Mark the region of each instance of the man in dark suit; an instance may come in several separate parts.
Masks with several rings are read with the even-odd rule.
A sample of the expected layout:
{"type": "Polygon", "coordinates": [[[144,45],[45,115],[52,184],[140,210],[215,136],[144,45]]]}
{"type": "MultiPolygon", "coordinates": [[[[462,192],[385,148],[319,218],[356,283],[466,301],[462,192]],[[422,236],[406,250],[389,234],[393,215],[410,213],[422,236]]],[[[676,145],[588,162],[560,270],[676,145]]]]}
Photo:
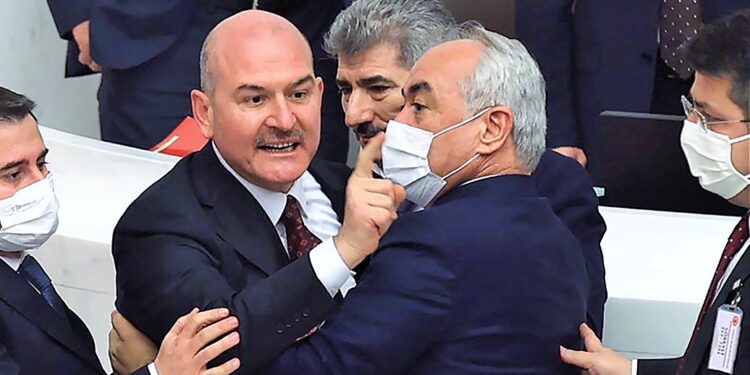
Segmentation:
{"type": "MultiPolygon", "coordinates": [[[[691,89],[692,101],[682,97],[687,117],[681,138],[682,145],[691,170],[705,189],[722,196],[731,203],[750,209],[750,61],[750,10],[746,10],[729,17],[723,18],[707,26],[685,46],[685,59],[695,71],[695,81],[691,89]]],[[[581,330],[589,352],[578,352],[561,349],[563,359],[601,375],[616,374],[629,375],[636,372],[640,374],[717,374],[721,373],[750,374],[750,325],[747,313],[750,309],[750,259],[748,235],[749,210],[742,218],[729,238],[721,257],[685,353],[682,358],[630,361],[611,350],[603,347],[595,335],[584,326],[581,330]],[[719,348],[723,329],[732,334],[723,349],[719,348]],[[721,354],[734,352],[735,356],[721,354]],[[743,310],[746,316],[739,316],[743,310]]]]}
{"type": "Polygon", "coordinates": [[[585,165],[590,158],[595,165],[599,135],[596,125],[598,115],[606,110],[681,114],[681,106],[673,99],[687,93],[692,79],[691,74],[675,49],[678,44],[705,24],[743,8],[750,7],[750,0],[559,0],[525,0],[518,2],[516,9],[517,36],[529,49],[539,63],[548,85],[548,111],[550,123],[547,139],[549,147],[554,147],[585,165]]]}
{"type": "MultiPolygon", "coordinates": [[[[109,0],[48,0],[60,37],[70,40],[66,68],[66,76],[77,76],[102,71],[102,80],[98,96],[102,139],[108,141],[146,149],[151,148],[171,132],[191,111],[189,91],[200,86],[198,59],[202,43],[208,33],[218,22],[240,11],[256,7],[274,12],[292,21],[305,35],[313,47],[316,71],[332,88],[335,75],[335,61],[326,58],[322,50],[322,37],[335,16],[349,4],[351,0],[134,0],[125,1],[109,0]]],[[[335,90],[329,90],[324,94],[322,140],[317,156],[328,160],[345,161],[349,137],[341,126],[343,116],[335,90]]]]}
{"type": "MultiPolygon", "coordinates": [[[[585,263],[577,240],[553,212],[549,202],[537,193],[530,176],[544,151],[544,81],[534,61],[520,43],[475,26],[466,31],[466,39],[444,43],[428,51],[414,66],[404,86],[405,107],[387,127],[381,163],[386,177],[405,187],[407,198],[426,206],[425,210],[402,214],[383,238],[364,275],[331,319],[313,336],[283,354],[265,369],[267,374],[470,374],[503,373],[576,374],[576,369],[561,363],[557,346],[561,341],[580,346],[576,326],[585,320],[588,291],[585,263]]],[[[382,134],[370,140],[378,144],[382,134]]]]}
{"type": "MultiPolygon", "coordinates": [[[[32,255],[56,230],[58,205],[45,159],[48,152],[40,135],[36,120],[32,113],[34,102],[21,95],[0,87],[0,286],[0,373],[5,375],[28,374],[104,374],[94,349],[94,342],[88,329],[75,313],[69,309],[56,291],[45,271],[32,255]]],[[[195,312],[182,320],[173,331],[167,343],[169,350],[159,354],[154,363],[135,372],[144,375],[158,370],[161,375],[179,374],[204,368],[207,361],[234,344],[230,339],[222,339],[212,348],[202,353],[206,358],[187,362],[182,359],[201,354],[199,349],[213,339],[236,328],[236,321],[226,320],[228,312],[207,311],[199,314],[195,312]],[[221,320],[218,324],[210,326],[204,330],[203,326],[221,320]],[[208,337],[196,336],[199,331],[208,337]],[[185,343],[198,346],[189,348],[185,343]]],[[[214,369],[214,373],[227,374],[240,365],[236,361],[214,369]]]]}
{"type": "MultiPolygon", "coordinates": [[[[366,145],[370,138],[386,128],[388,121],[394,119],[405,103],[401,91],[409,71],[419,57],[431,47],[457,37],[452,31],[456,26],[452,15],[439,0],[369,0],[357,2],[339,14],[327,36],[327,51],[339,60],[337,79],[347,126],[353,131],[362,145],[366,145]]],[[[606,226],[598,211],[598,203],[590,179],[584,169],[572,160],[550,150],[546,150],[532,176],[538,192],[550,200],[553,209],[579,240],[586,262],[590,288],[587,323],[598,333],[602,331],[604,305],[607,297],[602,254],[600,245],[606,226]]]]}
{"type": "Polygon", "coordinates": [[[204,135],[212,140],[204,149],[181,160],[169,173],[144,192],[126,211],[114,231],[113,251],[117,273],[117,309],[153,341],[159,343],[174,320],[193,305],[201,308],[228,307],[240,322],[241,345],[229,355],[242,359],[241,373],[249,373],[316,328],[336,306],[335,297],[354,285],[352,270],[376,249],[378,240],[394,219],[404,191],[389,181],[372,179],[371,170],[350,176],[347,166],[319,160],[311,162],[319,144],[322,80],[314,76],[311,49],[300,32],[289,21],[270,13],[256,10],[238,13],[219,24],[208,36],[201,55],[202,89],[192,91],[193,113],[204,135]]]}

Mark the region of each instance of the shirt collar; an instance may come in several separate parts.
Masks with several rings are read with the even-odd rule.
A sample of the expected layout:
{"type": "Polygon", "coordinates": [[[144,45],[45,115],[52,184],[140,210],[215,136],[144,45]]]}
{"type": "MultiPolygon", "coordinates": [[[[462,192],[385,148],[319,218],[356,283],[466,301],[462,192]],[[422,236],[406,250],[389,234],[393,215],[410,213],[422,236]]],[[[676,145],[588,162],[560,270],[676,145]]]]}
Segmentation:
{"type": "Polygon", "coordinates": [[[12,258],[8,257],[0,256],[0,259],[6,263],[14,272],[18,272],[18,270],[23,261],[28,254],[26,251],[23,251],[20,257],[16,258],[12,258]]]}
{"type": "Polygon", "coordinates": [[[257,186],[241,176],[231,167],[223,157],[213,141],[211,143],[212,147],[221,165],[245,187],[258,202],[274,225],[278,223],[282,215],[286,205],[287,195],[292,195],[299,203],[302,217],[307,217],[306,212],[307,202],[305,198],[305,183],[308,177],[307,171],[298,179],[293,184],[288,193],[276,192],[257,186]]]}

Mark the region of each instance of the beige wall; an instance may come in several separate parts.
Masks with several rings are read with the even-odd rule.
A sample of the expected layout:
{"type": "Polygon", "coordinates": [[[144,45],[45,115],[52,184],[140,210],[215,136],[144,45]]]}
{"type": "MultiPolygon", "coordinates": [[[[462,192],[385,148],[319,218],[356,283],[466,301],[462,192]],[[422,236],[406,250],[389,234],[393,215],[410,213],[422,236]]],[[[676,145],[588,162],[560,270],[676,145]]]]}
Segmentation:
{"type": "Polygon", "coordinates": [[[0,0],[0,85],[25,95],[36,101],[38,106],[35,112],[42,124],[49,127],[93,138],[99,138],[96,92],[98,86],[99,76],[70,79],[64,79],[64,65],[66,49],[66,43],[59,39],[49,10],[45,1],[37,0],[0,0]]]}

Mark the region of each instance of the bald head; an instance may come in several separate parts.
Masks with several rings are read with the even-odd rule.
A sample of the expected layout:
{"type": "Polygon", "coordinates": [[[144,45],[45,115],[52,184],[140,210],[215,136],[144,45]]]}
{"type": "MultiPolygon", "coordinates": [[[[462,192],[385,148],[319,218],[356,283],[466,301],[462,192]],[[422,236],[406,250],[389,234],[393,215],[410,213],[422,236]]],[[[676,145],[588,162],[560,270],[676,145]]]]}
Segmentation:
{"type": "Polygon", "coordinates": [[[280,48],[289,49],[299,53],[309,62],[311,69],[313,64],[312,53],[310,46],[303,34],[290,22],[281,16],[268,12],[256,10],[250,10],[235,14],[221,22],[211,31],[205,40],[200,54],[201,90],[209,95],[213,93],[216,81],[221,73],[217,65],[238,62],[250,55],[263,52],[270,47],[276,49],[280,48]]]}

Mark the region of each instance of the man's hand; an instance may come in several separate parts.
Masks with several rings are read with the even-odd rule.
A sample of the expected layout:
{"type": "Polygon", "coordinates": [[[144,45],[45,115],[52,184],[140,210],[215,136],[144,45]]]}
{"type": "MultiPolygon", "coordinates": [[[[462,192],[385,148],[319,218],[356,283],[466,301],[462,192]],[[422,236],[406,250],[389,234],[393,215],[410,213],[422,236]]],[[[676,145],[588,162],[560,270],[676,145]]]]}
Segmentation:
{"type": "Polygon", "coordinates": [[[230,317],[228,309],[222,308],[199,312],[196,307],[187,315],[180,317],[164,338],[158,354],[154,362],[159,375],[228,375],[240,368],[240,359],[232,358],[218,367],[207,369],[207,363],[239,343],[240,337],[237,332],[228,333],[234,330],[239,326],[238,318],[230,317]],[[218,341],[212,342],[222,336],[225,336],[218,341]]]}
{"type": "Polygon", "coordinates": [[[403,188],[386,179],[373,179],[372,171],[376,161],[381,159],[381,148],[385,135],[381,133],[374,137],[370,141],[359,154],[357,164],[347,184],[345,218],[339,233],[334,239],[335,245],[347,266],[352,269],[377,249],[380,239],[387,231],[393,221],[397,219],[397,211],[406,196],[403,188]]]}
{"type": "Polygon", "coordinates": [[[566,363],[574,365],[584,369],[591,375],[631,375],[631,361],[623,356],[608,348],[604,347],[593,331],[585,324],[581,324],[580,329],[580,333],[585,343],[586,351],[578,351],[560,347],[560,353],[562,360],[566,363]]]}
{"type": "Polygon", "coordinates": [[[81,64],[86,65],[93,71],[101,73],[102,67],[92,59],[90,52],[90,21],[86,20],[75,26],[72,30],[73,37],[78,46],[80,52],[79,53],[78,59],[81,64]]]}
{"type": "Polygon", "coordinates": [[[587,157],[583,150],[577,147],[569,147],[560,147],[552,149],[556,152],[563,155],[574,159],[585,168],[587,165],[587,157]]]}
{"type": "Polygon", "coordinates": [[[112,327],[109,333],[109,356],[111,365],[115,373],[122,375],[129,374],[150,363],[155,359],[157,353],[157,349],[153,343],[116,310],[111,313],[111,319],[112,327]]]}

